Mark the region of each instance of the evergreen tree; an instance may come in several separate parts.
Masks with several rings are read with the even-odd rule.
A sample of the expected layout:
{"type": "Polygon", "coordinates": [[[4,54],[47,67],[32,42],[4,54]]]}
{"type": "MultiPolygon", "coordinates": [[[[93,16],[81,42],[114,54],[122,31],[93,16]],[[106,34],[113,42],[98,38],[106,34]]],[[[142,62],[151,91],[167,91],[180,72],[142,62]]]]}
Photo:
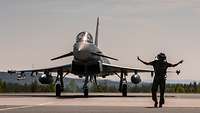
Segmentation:
{"type": "Polygon", "coordinates": [[[74,79],[71,79],[68,84],[67,84],[65,89],[66,89],[67,92],[71,92],[76,93],[74,92],[79,92],[80,90],[76,83],[74,79]]]}
{"type": "Polygon", "coordinates": [[[178,84],[175,89],[175,92],[178,93],[185,93],[185,89],[181,86],[183,85],[178,84]]]}
{"type": "Polygon", "coordinates": [[[36,92],[38,89],[38,84],[37,80],[34,80],[32,84],[31,85],[31,92],[36,92]]]}

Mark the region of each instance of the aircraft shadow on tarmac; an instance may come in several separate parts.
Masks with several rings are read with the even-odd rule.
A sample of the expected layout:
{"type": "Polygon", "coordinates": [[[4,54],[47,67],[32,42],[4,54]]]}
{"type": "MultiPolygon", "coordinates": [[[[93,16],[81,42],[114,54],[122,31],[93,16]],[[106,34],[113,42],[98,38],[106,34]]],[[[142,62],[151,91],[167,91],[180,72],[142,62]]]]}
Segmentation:
{"type": "MultiPolygon", "coordinates": [[[[18,94],[14,95],[14,94],[9,95],[11,94],[7,94],[5,95],[0,95],[2,96],[6,96],[13,97],[11,96],[16,97],[50,97],[59,99],[76,98],[110,98],[114,97],[125,98],[134,97],[132,98],[143,97],[151,97],[151,95],[138,95],[140,94],[136,95],[129,95],[125,97],[124,97],[120,95],[111,95],[107,94],[101,95],[103,94],[99,95],[101,94],[94,95],[90,95],[87,97],[86,97],[82,95],[73,94],[75,95],[71,94],[72,95],[63,95],[60,97],[56,97],[55,95],[45,94],[18,94]]],[[[174,97],[176,96],[170,95],[170,96],[168,95],[164,97],[174,97]]]]}
{"type": "MultiPolygon", "coordinates": [[[[61,99],[68,98],[109,98],[116,97],[123,98],[127,98],[134,97],[132,98],[143,97],[150,97],[151,99],[151,96],[145,95],[133,95],[135,96],[132,95],[124,97],[120,95],[90,95],[87,97],[82,96],[84,95],[64,95],[60,97],[57,97],[61,99]]],[[[169,97],[176,97],[174,96],[166,96],[169,97]]]]}

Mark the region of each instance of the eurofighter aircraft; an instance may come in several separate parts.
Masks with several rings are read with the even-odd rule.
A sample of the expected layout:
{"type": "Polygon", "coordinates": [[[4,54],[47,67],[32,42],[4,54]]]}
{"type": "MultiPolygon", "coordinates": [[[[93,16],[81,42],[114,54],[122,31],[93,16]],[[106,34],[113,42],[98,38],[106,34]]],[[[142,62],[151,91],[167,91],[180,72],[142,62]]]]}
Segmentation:
{"type": "Polygon", "coordinates": [[[119,60],[117,59],[104,54],[103,53],[98,47],[98,42],[99,16],[97,19],[96,31],[95,35],[95,39],[94,41],[92,35],[88,32],[85,31],[81,32],[77,35],[75,44],[73,45],[73,49],[72,51],[68,53],[55,58],[51,59],[52,61],[55,60],[67,57],[71,57],[72,55],[73,59],[72,62],[69,64],[64,65],[56,67],[47,68],[41,69],[28,70],[10,71],[7,72],[11,73],[19,73],[19,75],[24,76],[24,74],[28,72],[32,74],[31,75],[35,74],[36,75],[39,73],[43,73],[43,75],[39,77],[39,81],[43,84],[49,84],[53,83],[53,80],[52,73],[57,73],[57,76],[55,81],[54,81],[56,85],[56,96],[61,96],[61,92],[63,92],[64,88],[63,78],[68,74],[70,73],[79,76],[80,78],[84,77],[84,81],[83,90],[84,96],[87,97],[88,95],[88,83],[91,81],[95,81],[93,82],[97,83],[97,77],[101,77],[105,78],[106,76],[113,75],[117,75],[120,79],[119,86],[119,90],[122,94],[122,96],[127,96],[127,81],[126,77],[128,76],[128,73],[132,73],[131,79],[132,83],[137,84],[141,81],[140,77],[138,73],[148,72],[152,74],[155,72],[151,70],[137,69],[126,67],[114,65],[110,64],[109,60],[119,60]]]}

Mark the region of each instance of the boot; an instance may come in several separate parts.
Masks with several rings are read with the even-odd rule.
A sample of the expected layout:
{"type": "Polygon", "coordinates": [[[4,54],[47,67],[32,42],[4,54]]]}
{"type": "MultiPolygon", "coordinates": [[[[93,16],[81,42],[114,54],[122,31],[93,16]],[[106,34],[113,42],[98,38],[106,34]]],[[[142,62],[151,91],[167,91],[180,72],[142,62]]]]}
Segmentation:
{"type": "Polygon", "coordinates": [[[158,106],[158,102],[155,102],[154,105],[155,108],[159,107],[158,106]]]}
{"type": "Polygon", "coordinates": [[[160,102],[159,104],[159,108],[162,108],[163,104],[163,103],[160,102]]]}

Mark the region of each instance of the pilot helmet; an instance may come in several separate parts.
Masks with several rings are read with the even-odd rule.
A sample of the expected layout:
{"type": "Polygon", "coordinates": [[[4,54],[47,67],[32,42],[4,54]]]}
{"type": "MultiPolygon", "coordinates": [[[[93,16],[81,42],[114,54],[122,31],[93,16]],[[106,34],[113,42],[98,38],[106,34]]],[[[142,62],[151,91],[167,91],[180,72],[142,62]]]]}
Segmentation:
{"type": "Polygon", "coordinates": [[[157,56],[158,61],[159,60],[163,60],[162,61],[166,60],[166,55],[163,53],[159,53],[157,56]]]}

